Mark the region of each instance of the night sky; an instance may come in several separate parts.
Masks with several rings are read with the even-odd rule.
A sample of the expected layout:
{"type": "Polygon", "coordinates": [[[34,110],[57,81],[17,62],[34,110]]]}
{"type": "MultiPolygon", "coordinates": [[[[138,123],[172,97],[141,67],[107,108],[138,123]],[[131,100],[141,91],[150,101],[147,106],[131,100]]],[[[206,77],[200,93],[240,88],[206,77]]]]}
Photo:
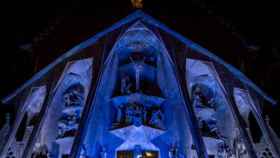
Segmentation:
{"type": "MultiPolygon", "coordinates": [[[[240,69],[252,80],[275,99],[279,101],[280,97],[278,89],[280,88],[280,47],[279,28],[276,2],[267,3],[228,1],[219,2],[215,0],[206,3],[205,0],[190,0],[185,3],[178,1],[145,0],[143,10],[149,14],[183,35],[200,44],[236,67],[240,69]]],[[[95,2],[96,0],[87,1],[69,0],[62,0],[58,1],[39,1],[35,2],[29,1],[11,1],[1,6],[5,8],[2,21],[2,39],[1,64],[0,97],[2,98],[10,93],[40,70],[67,50],[98,32],[108,27],[122,18],[134,11],[129,0],[114,0],[110,1],[106,0],[95,2]]],[[[280,111],[279,107],[273,108],[268,105],[264,107],[264,112],[271,117],[272,126],[280,133],[280,126],[278,122],[280,111]]],[[[10,105],[4,105],[1,108],[1,120],[3,120],[3,113],[7,111],[15,111],[10,105]]]]}

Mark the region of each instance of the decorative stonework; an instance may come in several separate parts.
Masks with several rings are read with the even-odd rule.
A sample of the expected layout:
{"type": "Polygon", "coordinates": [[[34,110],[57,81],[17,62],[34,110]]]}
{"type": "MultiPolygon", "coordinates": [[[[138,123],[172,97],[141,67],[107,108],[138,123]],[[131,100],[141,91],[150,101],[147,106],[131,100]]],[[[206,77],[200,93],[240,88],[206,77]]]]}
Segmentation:
{"type": "Polygon", "coordinates": [[[124,140],[123,144],[122,144],[118,147],[117,147],[116,151],[134,151],[135,147],[139,146],[140,148],[141,146],[141,150],[155,151],[159,151],[159,148],[154,145],[151,141],[157,137],[163,134],[165,132],[162,130],[156,129],[142,125],[138,127],[134,125],[129,126],[124,128],[117,129],[110,131],[113,134],[119,137],[123,140],[124,140]]]}
{"type": "Polygon", "coordinates": [[[280,156],[275,134],[268,124],[263,120],[261,109],[257,103],[262,103],[264,99],[274,104],[275,102],[239,71],[202,47],[177,33],[141,11],[137,11],[123,20],[76,46],[60,57],[36,75],[14,93],[3,99],[5,103],[16,104],[17,115],[12,128],[7,123],[1,131],[2,144],[1,158],[64,158],[68,157],[91,158],[185,158],[247,158],[251,157],[266,158],[276,158],[280,156]],[[254,142],[251,135],[246,135],[246,132],[256,132],[250,125],[249,119],[252,115],[260,129],[262,135],[260,142],[254,142]],[[49,91],[46,95],[46,86],[35,87],[39,85],[47,85],[49,91]],[[244,91],[234,87],[247,87],[244,91]],[[249,94],[243,94],[248,91],[254,97],[254,101],[249,94]],[[27,94],[31,88],[31,95],[27,94]]]}

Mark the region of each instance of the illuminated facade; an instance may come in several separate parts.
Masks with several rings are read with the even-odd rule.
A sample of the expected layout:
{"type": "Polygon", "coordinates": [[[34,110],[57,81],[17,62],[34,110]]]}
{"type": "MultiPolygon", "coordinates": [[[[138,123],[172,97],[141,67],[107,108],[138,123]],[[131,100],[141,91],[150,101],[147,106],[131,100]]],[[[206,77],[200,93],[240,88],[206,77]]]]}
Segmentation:
{"type": "Polygon", "coordinates": [[[263,118],[260,106],[265,101],[274,105],[275,101],[268,96],[240,72],[207,50],[184,37],[142,12],[137,11],[116,24],[74,47],[37,74],[30,80],[12,94],[1,101],[5,103],[11,103],[18,106],[18,112],[12,127],[4,126],[1,130],[2,141],[1,148],[1,158],[43,158],[47,157],[56,158],[185,158],[279,158],[279,140],[267,122],[263,118]],[[261,134],[258,138],[251,134],[257,131],[261,134]],[[252,122],[256,123],[256,128],[252,129],[252,122]]]}

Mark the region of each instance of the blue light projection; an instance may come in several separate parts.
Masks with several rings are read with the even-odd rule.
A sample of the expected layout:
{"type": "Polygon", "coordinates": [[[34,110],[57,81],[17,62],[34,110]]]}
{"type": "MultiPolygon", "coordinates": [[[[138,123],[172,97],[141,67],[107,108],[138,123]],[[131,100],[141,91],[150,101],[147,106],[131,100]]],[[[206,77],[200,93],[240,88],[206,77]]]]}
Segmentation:
{"type": "MultiPolygon", "coordinates": [[[[247,86],[253,89],[273,104],[275,101],[265,94],[240,72],[205,49],[180,35],[154,19],[140,11],[136,12],[107,29],[73,48],[37,74],[15,92],[2,100],[4,102],[10,101],[33,83],[41,78],[49,71],[84,49],[94,44],[102,37],[126,24],[133,23],[119,37],[113,46],[101,67],[101,74],[93,73],[93,57],[83,59],[68,61],[62,73],[51,89],[44,111],[39,122],[35,138],[29,143],[31,147],[21,149],[20,154],[26,157],[49,157],[62,158],[66,157],[91,158],[165,158],[232,157],[246,158],[250,156],[248,145],[244,143],[244,137],[241,133],[237,115],[233,112],[232,103],[228,98],[228,94],[212,62],[216,62],[228,70],[247,86]],[[186,85],[180,85],[177,68],[159,34],[155,34],[149,26],[163,30],[190,48],[208,57],[212,61],[203,61],[199,59],[186,58],[185,73],[186,85]],[[97,85],[92,85],[92,81],[96,81],[97,85]],[[91,89],[93,94],[89,96],[91,89]]],[[[234,88],[234,99],[241,115],[246,121],[250,110],[254,110],[261,125],[263,124],[258,107],[253,102],[249,95],[244,93],[234,88]]],[[[41,110],[43,101],[46,96],[46,86],[44,90],[26,101],[30,105],[26,108],[29,112],[38,114],[41,110]],[[39,98],[41,107],[35,105],[39,98]]],[[[9,138],[4,155],[18,149],[9,148],[14,140],[9,138]]],[[[24,115],[20,115],[17,122],[22,122],[24,115]]],[[[265,139],[266,143],[271,141],[265,139]]]]}
{"type": "Polygon", "coordinates": [[[249,79],[241,72],[229,64],[225,62],[221,59],[205,48],[188,39],[155,19],[140,10],[135,11],[135,12],[106,29],[100,32],[89,39],[81,43],[68,51],[52,63],[35,75],[22,86],[13,93],[2,99],[2,102],[6,103],[10,100],[16,96],[35,81],[43,77],[43,76],[57,65],[61,63],[70,57],[78,53],[82,50],[92,45],[97,42],[100,38],[113,31],[131,22],[138,20],[143,21],[148,24],[164,31],[168,33],[172,36],[179,40],[190,48],[197,51],[199,53],[203,54],[207,56],[211,59],[224,66],[240,80],[245,84],[250,87],[262,96],[267,100],[273,104],[276,104],[276,101],[269,96],[264,92],[249,79]]]}
{"type": "Polygon", "coordinates": [[[30,155],[34,157],[38,156],[44,151],[54,156],[61,157],[64,155],[70,155],[70,154],[78,128],[80,122],[79,122],[89,90],[91,84],[92,76],[92,65],[93,61],[92,57],[91,58],[73,61],[67,63],[63,72],[52,92],[54,94],[50,101],[49,105],[44,114],[45,114],[41,123],[41,128],[39,132],[38,137],[34,139],[36,142],[34,146],[31,150],[30,155]]]}
{"type": "Polygon", "coordinates": [[[96,95],[91,106],[93,109],[89,115],[90,117],[85,130],[85,136],[83,140],[83,148],[80,155],[91,157],[119,157],[118,151],[136,153],[136,147],[142,154],[148,151],[157,151],[159,158],[168,158],[175,154],[182,158],[192,156],[192,148],[193,142],[184,102],[174,72],[170,58],[164,45],[155,35],[140,22],[137,22],[125,32],[115,44],[108,57],[102,74],[101,79],[96,91],[96,95]],[[143,83],[153,86],[159,87],[161,93],[149,92],[148,95],[143,83]],[[172,153],[171,150],[174,150],[175,145],[177,153],[172,153]],[[134,65],[134,64],[143,63],[140,65],[134,65]]]}

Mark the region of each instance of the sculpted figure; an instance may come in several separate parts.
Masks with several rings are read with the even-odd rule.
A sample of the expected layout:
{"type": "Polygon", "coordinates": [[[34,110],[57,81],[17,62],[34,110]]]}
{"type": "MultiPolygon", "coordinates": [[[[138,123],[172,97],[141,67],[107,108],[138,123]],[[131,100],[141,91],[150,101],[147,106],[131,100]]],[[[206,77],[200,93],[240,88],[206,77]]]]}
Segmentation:
{"type": "Polygon", "coordinates": [[[176,143],[175,143],[173,144],[172,144],[170,148],[168,154],[169,152],[169,158],[178,158],[178,149],[176,143]]]}
{"type": "Polygon", "coordinates": [[[143,113],[144,115],[143,110],[143,108],[139,105],[135,104],[134,108],[133,123],[135,126],[139,126],[143,124],[143,119],[142,121],[143,118],[143,113]]]}
{"type": "Polygon", "coordinates": [[[64,92],[63,96],[65,108],[63,109],[62,114],[62,115],[59,120],[58,125],[58,137],[64,137],[66,132],[69,132],[73,134],[74,131],[78,129],[79,120],[81,116],[82,108],[84,100],[84,88],[79,84],[75,84],[71,86],[64,92]]]}
{"type": "Polygon", "coordinates": [[[50,156],[48,149],[46,145],[41,146],[37,151],[36,151],[32,154],[32,158],[49,158],[50,156]]]}
{"type": "Polygon", "coordinates": [[[130,94],[131,92],[131,90],[130,90],[132,86],[132,84],[130,80],[129,76],[125,75],[126,76],[122,77],[121,82],[121,93],[124,94],[130,94]]]}
{"type": "Polygon", "coordinates": [[[117,111],[116,122],[119,123],[120,123],[123,117],[122,110],[123,112],[124,105],[121,105],[117,107],[117,111]]]}
{"type": "Polygon", "coordinates": [[[236,157],[241,158],[246,157],[247,151],[245,145],[242,141],[240,137],[238,137],[234,139],[234,145],[233,143],[235,150],[234,148],[235,152],[236,157]]]}
{"type": "Polygon", "coordinates": [[[64,102],[66,107],[69,106],[81,106],[83,104],[84,98],[84,90],[82,86],[78,84],[76,85],[74,85],[67,89],[64,93],[64,102]]]}
{"type": "Polygon", "coordinates": [[[206,125],[210,132],[210,133],[214,133],[217,137],[220,137],[221,136],[219,131],[217,127],[217,121],[215,117],[215,112],[216,114],[215,108],[213,105],[213,100],[205,101],[205,96],[203,96],[202,89],[198,86],[196,86],[193,92],[193,101],[195,112],[198,118],[200,128],[203,128],[203,125],[206,125]]]}
{"type": "Polygon", "coordinates": [[[107,158],[107,152],[105,147],[103,146],[102,145],[101,154],[101,158],[107,158]]]}
{"type": "Polygon", "coordinates": [[[133,64],[133,65],[135,72],[135,84],[136,90],[137,92],[141,92],[140,87],[141,87],[140,83],[141,77],[141,73],[143,70],[144,69],[145,57],[141,60],[136,62],[136,60],[135,62],[131,56],[130,59],[133,64]]]}
{"type": "Polygon", "coordinates": [[[151,120],[150,118],[149,124],[150,124],[156,127],[163,128],[163,124],[162,119],[163,119],[163,115],[161,111],[162,110],[157,110],[153,112],[152,115],[151,120]]]}
{"type": "Polygon", "coordinates": [[[77,130],[78,129],[78,125],[80,116],[80,113],[71,111],[66,113],[65,112],[64,110],[63,116],[60,119],[58,123],[58,137],[64,137],[65,133],[71,131],[77,130]]]}
{"type": "Polygon", "coordinates": [[[126,108],[125,115],[126,113],[125,123],[128,124],[134,124],[135,126],[139,126],[143,124],[144,116],[146,115],[145,112],[144,107],[135,103],[131,103],[127,105],[126,108]]]}
{"type": "Polygon", "coordinates": [[[126,114],[125,119],[125,123],[128,124],[132,123],[134,111],[132,105],[128,104],[126,107],[125,116],[126,114]]]}

